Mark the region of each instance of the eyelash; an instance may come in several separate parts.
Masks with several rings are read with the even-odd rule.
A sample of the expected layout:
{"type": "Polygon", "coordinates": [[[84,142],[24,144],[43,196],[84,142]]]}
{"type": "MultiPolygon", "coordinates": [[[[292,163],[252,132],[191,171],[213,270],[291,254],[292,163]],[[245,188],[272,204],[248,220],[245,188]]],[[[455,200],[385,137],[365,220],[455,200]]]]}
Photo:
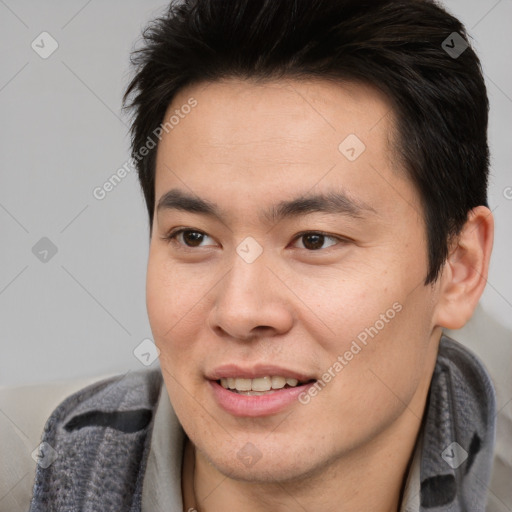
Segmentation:
{"type": "MultiPolygon", "coordinates": [[[[173,243],[179,246],[180,249],[192,251],[201,247],[192,247],[176,242],[176,238],[181,234],[185,232],[189,232],[198,233],[202,235],[210,236],[200,230],[189,228],[177,228],[161,238],[169,243],[173,243]]],[[[307,235],[320,235],[338,242],[345,243],[349,243],[350,239],[334,236],[321,231],[304,231],[297,234],[293,240],[294,242],[307,235]]],[[[334,244],[324,249],[320,249],[312,250],[304,248],[304,250],[312,253],[326,250],[338,244],[334,244]]]]}

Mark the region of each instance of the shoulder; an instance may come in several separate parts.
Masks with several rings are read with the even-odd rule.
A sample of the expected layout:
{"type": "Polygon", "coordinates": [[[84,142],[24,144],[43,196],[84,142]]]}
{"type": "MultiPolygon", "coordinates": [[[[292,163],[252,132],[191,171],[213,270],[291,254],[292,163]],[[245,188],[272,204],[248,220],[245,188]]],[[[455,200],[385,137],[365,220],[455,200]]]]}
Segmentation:
{"type": "Polygon", "coordinates": [[[488,511],[502,510],[502,503],[512,503],[512,487],[510,483],[512,479],[512,446],[510,441],[512,437],[512,406],[510,400],[512,396],[512,374],[509,369],[512,359],[512,331],[499,320],[486,311],[479,305],[470,321],[461,329],[454,331],[445,330],[445,333],[461,342],[482,360],[491,375],[496,392],[496,420],[497,426],[493,473],[490,487],[488,511]]]}
{"type": "Polygon", "coordinates": [[[30,511],[35,512],[45,511],[58,504],[58,510],[79,510],[85,496],[90,510],[124,510],[127,498],[133,503],[140,502],[142,489],[141,484],[149,451],[154,416],[163,381],[160,367],[152,370],[129,371],[124,374],[96,382],[67,397],[51,414],[44,427],[41,448],[36,470],[30,511]]]}
{"type": "Polygon", "coordinates": [[[0,466],[0,512],[6,511],[13,512],[21,511],[26,512],[29,507],[37,464],[38,449],[45,426],[50,418],[65,403],[78,405],[87,396],[92,396],[91,391],[111,386],[123,377],[111,374],[85,378],[59,381],[34,385],[0,388],[0,451],[2,455],[0,466]]]}
{"type": "Polygon", "coordinates": [[[433,374],[422,427],[423,444],[421,466],[421,502],[432,508],[452,509],[454,505],[459,510],[465,510],[464,503],[472,503],[474,510],[484,510],[487,497],[487,488],[491,475],[495,437],[495,421],[496,409],[494,388],[486,369],[478,358],[469,350],[458,342],[443,335],[440,341],[437,363],[433,374]]]}
{"type": "Polygon", "coordinates": [[[471,349],[444,333],[440,341],[436,371],[443,372],[449,371],[452,379],[456,379],[460,384],[464,383],[465,391],[470,396],[465,396],[466,400],[473,399],[483,405],[488,405],[482,409],[490,416],[494,417],[496,413],[495,392],[494,384],[488,370],[483,362],[477,354],[471,349]]]}
{"type": "Polygon", "coordinates": [[[495,442],[496,414],[496,397],[494,384],[486,367],[478,356],[462,344],[444,334],[441,338],[437,362],[431,386],[431,394],[430,401],[436,406],[439,417],[444,419],[448,416],[453,416],[452,434],[458,430],[458,437],[463,440],[466,435],[471,434],[471,438],[464,441],[478,444],[482,443],[491,449],[495,442]]]}
{"type": "Polygon", "coordinates": [[[153,407],[159,394],[162,380],[160,369],[154,370],[129,371],[124,374],[117,375],[97,381],[68,396],[52,413],[45,426],[44,432],[47,433],[52,430],[57,423],[65,421],[67,430],[81,428],[88,423],[94,423],[94,413],[105,413],[106,417],[110,417],[108,413],[121,412],[127,412],[138,408],[142,410],[153,407]]]}

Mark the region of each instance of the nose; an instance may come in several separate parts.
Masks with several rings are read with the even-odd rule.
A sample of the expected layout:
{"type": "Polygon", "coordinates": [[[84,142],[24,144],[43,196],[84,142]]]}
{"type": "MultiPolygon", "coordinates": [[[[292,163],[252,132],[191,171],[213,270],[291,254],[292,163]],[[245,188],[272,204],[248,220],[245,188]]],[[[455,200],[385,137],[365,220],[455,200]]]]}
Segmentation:
{"type": "Polygon", "coordinates": [[[242,340],[248,340],[262,336],[273,336],[287,332],[292,327],[293,321],[291,292],[283,282],[283,277],[268,265],[268,260],[264,251],[256,260],[250,263],[235,253],[231,270],[226,274],[215,289],[216,294],[212,309],[209,316],[209,326],[217,335],[242,340]]]}

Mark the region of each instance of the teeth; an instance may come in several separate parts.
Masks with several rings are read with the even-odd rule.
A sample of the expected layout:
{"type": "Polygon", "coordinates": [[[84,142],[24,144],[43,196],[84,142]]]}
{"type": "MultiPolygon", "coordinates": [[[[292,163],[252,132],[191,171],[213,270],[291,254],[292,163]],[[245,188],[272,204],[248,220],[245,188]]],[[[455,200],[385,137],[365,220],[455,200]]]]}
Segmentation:
{"type": "Polygon", "coordinates": [[[270,377],[264,377],[260,378],[252,379],[252,384],[251,389],[254,391],[268,391],[270,390],[272,386],[272,382],[270,377]]]}
{"type": "Polygon", "coordinates": [[[271,380],[271,384],[273,389],[280,389],[284,387],[286,383],[286,378],[277,376],[273,376],[271,380]]]}
{"type": "Polygon", "coordinates": [[[251,391],[252,387],[251,384],[252,383],[251,379],[240,378],[236,378],[235,381],[235,389],[239,391],[251,391]]]}
{"type": "Polygon", "coordinates": [[[287,378],[280,376],[266,376],[253,379],[239,378],[221,378],[220,380],[221,384],[224,388],[238,391],[249,392],[254,391],[254,394],[260,394],[257,392],[266,392],[272,389],[276,390],[284,388],[286,384],[291,387],[297,386],[299,382],[297,379],[291,378],[287,378]]]}

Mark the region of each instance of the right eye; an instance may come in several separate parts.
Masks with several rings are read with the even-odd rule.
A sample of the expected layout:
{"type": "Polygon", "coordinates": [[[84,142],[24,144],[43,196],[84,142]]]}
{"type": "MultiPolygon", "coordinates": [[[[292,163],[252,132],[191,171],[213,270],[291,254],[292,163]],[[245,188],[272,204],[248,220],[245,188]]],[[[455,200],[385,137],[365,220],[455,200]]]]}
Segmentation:
{"type": "Polygon", "coordinates": [[[201,247],[201,243],[207,235],[203,232],[195,229],[189,228],[179,228],[172,231],[165,236],[161,238],[180,247],[191,249],[197,247],[201,247]]]}

